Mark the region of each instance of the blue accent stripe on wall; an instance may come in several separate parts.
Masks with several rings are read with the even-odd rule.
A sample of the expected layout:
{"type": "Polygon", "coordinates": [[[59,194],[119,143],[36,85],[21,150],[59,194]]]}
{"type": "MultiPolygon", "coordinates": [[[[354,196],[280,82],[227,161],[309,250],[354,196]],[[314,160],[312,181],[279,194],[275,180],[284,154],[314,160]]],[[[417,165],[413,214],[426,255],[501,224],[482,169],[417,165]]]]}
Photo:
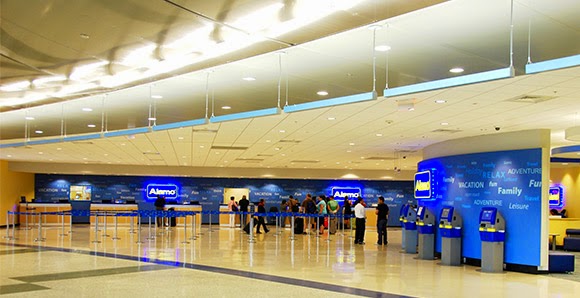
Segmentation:
{"type": "Polygon", "coordinates": [[[76,136],[72,136],[63,138],[63,141],[77,141],[86,140],[97,139],[102,137],[102,135],[100,133],[98,134],[80,135],[76,136]]]}
{"type": "Polygon", "coordinates": [[[410,85],[392,88],[384,90],[384,97],[392,97],[400,95],[416,93],[433,90],[446,88],[494,80],[512,77],[514,76],[514,71],[512,67],[473,74],[438,80],[410,85]]]}
{"type": "Polygon", "coordinates": [[[527,64],[526,67],[526,74],[531,74],[538,73],[546,71],[555,70],[564,68],[577,66],[580,65],[580,55],[576,55],[567,57],[544,61],[535,63],[527,64]]]}
{"type": "Polygon", "coordinates": [[[374,92],[370,92],[341,97],[299,104],[291,105],[284,107],[284,112],[289,113],[307,110],[329,107],[335,106],[366,101],[375,100],[377,99],[377,93],[373,91],[374,92]]]}
{"type": "Polygon", "coordinates": [[[579,152],[580,154],[580,145],[571,145],[573,146],[568,146],[553,148],[551,151],[551,155],[561,154],[568,153],[579,152]]]}

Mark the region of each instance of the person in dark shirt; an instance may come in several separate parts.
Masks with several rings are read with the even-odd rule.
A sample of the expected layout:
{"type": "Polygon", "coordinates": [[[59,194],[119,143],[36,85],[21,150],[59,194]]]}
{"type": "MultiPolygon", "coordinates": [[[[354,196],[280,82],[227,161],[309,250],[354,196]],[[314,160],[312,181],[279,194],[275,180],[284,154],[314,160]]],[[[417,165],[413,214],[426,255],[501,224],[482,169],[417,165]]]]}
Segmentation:
{"type": "Polygon", "coordinates": [[[387,245],[388,241],[387,240],[387,220],[389,212],[389,208],[384,201],[384,197],[380,196],[378,199],[378,204],[376,208],[375,214],[377,215],[377,224],[378,240],[377,245],[387,245]]]}
{"type": "Polygon", "coordinates": [[[352,210],[352,208],[349,197],[347,196],[345,196],[344,202],[343,213],[344,217],[344,221],[345,229],[350,229],[351,223],[351,217],[353,213],[352,210]]]}
{"type": "MultiPolygon", "coordinates": [[[[166,202],[165,197],[161,196],[157,196],[157,198],[154,204],[156,211],[163,211],[165,207],[166,202]]],[[[162,227],[164,224],[164,218],[159,216],[157,216],[156,219],[157,227],[162,227]]]]}
{"type": "MultiPolygon", "coordinates": [[[[242,199],[240,199],[238,203],[239,209],[240,212],[248,212],[249,202],[245,194],[244,196],[243,194],[242,199]]],[[[247,218],[247,215],[242,213],[243,214],[240,214],[240,226],[242,229],[247,221],[248,220],[244,220],[247,218]]]]}
{"type": "MultiPolygon", "coordinates": [[[[260,228],[262,226],[266,234],[267,232],[268,234],[269,230],[265,224],[264,217],[262,216],[258,216],[258,223],[256,229],[256,233],[261,235],[260,228]]],[[[258,205],[258,213],[266,213],[265,205],[265,201],[264,199],[260,199],[260,201],[258,205]]]]}

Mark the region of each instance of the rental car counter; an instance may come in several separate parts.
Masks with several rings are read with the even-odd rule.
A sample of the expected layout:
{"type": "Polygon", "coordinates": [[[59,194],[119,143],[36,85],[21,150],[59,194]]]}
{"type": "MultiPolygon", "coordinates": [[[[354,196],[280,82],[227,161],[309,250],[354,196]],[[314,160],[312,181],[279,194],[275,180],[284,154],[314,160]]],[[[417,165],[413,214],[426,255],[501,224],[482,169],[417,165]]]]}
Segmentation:
{"type": "MultiPolygon", "coordinates": [[[[104,213],[99,214],[99,225],[104,223],[104,214],[106,211],[107,217],[106,215],[107,224],[113,225],[115,222],[115,213],[123,213],[130,212],[138,210],[138,204],[112,204],[92,203],[90,206],[90,212],[100,211],[104,213]]],[[[119,216],[117,219],[117,223],[120,225],[129,225],[134,218],[127,216],[119,216]]],[[[91,215],[90,220],[91,225],[95,223],[96,217],[91,215]]]]}
{"type": "MultiPolygon", "coordinates": [[[[71,203],[20,203],[19,208],[19,212],[24,213],[39,213],[50,212],[71,211],[71,203]]],[[[58,215],[45,215],[42,220],[43,224],[55,225],[62,224],[62,216],[58,215]]],[[[38,221],[37,220],[35,215],[28,215],[28,220],[26,214],[19,214],[19,223],[23,224],[27,222],[31,224],[38,221]]],[[[68,218],[64,218],[65,223],[68,223],[68,218]]]]}
{"type": "MultiPolygon", "coordinates": [[[[173,207],[174,211],[190,211],[201,212],[202,210],[202,205],[198,204],[167,204],[165,207],[166,211],[167,210],[173,207]]],[[[177,226],[184,226],[185,222],[186,219],[187,221],[187,226],[191,228],[193,218],[192,216],[188,216],[186,217],[179,217],[175,220],[177,220],[177,226]]],[[[196,224],[199,228],[202,222],[202,217],[201,213],[195,215],[196,224]]]]}

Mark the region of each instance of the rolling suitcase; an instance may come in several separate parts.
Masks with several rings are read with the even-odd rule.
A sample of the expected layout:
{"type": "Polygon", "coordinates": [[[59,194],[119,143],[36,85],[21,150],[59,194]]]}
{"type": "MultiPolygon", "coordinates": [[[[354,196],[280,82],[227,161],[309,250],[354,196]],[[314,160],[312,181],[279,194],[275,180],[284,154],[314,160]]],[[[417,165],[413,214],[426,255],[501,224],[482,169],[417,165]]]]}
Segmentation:
{"type": "Polygon", "coordinates": [[[295,218],[294,221],[294,233],[297,234],[303,234],[304,232],[304,218],[295,218]]]}

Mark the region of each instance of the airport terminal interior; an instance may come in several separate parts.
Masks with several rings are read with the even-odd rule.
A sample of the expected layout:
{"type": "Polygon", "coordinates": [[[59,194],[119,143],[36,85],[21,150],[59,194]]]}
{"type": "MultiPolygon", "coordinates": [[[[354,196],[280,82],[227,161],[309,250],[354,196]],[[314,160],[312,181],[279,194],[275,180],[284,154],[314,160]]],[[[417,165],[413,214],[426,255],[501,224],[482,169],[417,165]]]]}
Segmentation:
{"type": "Polygon", "coordinates": [[[0,296],[13,297],[348,297],[580,297],[580,2],[576,0],[212,0],[76,0],[1,0],[0,5],[0,263],[0,296]],[[387,241],[378,237],[386,226],[387,241]],[[317,201],[312,210],[307,195],[317,201]],[[318,219],[325,229],[310,224],[318,219]]]}

